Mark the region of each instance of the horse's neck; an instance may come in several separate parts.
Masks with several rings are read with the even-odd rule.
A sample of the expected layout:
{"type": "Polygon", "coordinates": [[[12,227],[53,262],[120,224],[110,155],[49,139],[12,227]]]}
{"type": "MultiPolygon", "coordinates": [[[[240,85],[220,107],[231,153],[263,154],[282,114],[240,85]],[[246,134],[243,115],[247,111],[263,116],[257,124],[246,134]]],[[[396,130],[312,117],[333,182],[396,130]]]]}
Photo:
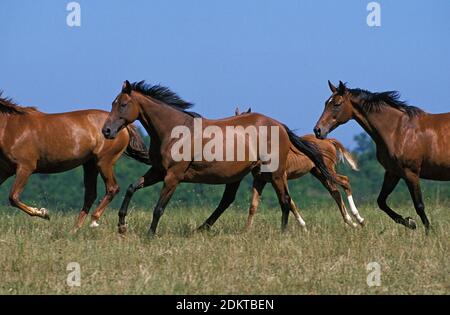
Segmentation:
{"type": "Polygon", "coordinates": [[[405,114],[396,109],[388,107],[386,107],[381,110],[368,113],[358,110],[357,111],[354,118],[371,137],[375,142],[377,146],[382,146],[386,148],[390,151],[394,149],[393,139],[401,133],[403,128],[400,128],[404,121],[403,119],[405,114]]]}
{"type": "Polygon", "coordinates": [[[189,126],[192,122],[192,117],[181,111],[146,97],[140,96],[140,101],[141,111],[139,116],[139,120],[142,124],[150,136],[152,143],[161,143],[163,139],[170,136],[174,127],[179,126],[189,126]]]}

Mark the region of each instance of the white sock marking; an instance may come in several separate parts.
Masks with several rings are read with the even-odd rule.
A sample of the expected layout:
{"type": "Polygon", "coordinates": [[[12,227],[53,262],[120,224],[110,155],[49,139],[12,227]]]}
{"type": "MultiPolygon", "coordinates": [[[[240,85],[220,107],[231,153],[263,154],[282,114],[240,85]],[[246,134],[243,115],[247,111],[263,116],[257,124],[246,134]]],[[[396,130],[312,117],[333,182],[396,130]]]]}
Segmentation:
{"type": "Polygon", "coordinates": [[[355,216],[359,223],[363,223],[364,222],[364,218],[361,217],[357,209],[352,196],[351,194],[349,197],[348,195],[348,200],[351,210],[352,214],[355,216]]]}

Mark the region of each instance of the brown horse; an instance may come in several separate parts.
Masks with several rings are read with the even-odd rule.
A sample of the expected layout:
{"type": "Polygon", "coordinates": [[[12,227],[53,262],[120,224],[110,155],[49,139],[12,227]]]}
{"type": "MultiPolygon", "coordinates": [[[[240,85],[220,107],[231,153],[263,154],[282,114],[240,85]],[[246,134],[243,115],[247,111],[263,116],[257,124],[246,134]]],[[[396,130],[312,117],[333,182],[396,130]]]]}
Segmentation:
{"type": "Polygon", "coordinates": [[[112,110],[103,128],[103,134],[110,139],[115,138],[120,130],[136,120],[140,121],[151,137],[150,155],[152,162],[152,168],[134,184],[130,185],[119,213],[119,232],[124,233],[126,229],[125,217],[130,199],[136,190],[163,181],[164,183],[159,199],[153,211],[153,218],[149,231],[150,236],[154,234],[161,216],[177,186],[181,182],[216,184],[225,184],[226,188],[220,204],[199,229],[209,229],[234,200],[239,185],[244,176],[256,167],[266,167],[264,173],[275,189],[282,211],[282,231],[286,228],[291,207],[286,174],[286,159],[292,145],[310,157],[328,180],[334,180],[325,166],[320,154],[314,146],[304,142],[296,136],[285,126],[271,118],[258,114],[253,114],[217,120],[209,120],[185,111],[193,105],[185,102],[166,87],[146,85],[143,81],[131,84],[125,80],[121,92],[112,103],[112,110]],[[253,151],[254,147],[252,141],[255,137],[264,141],[258,141],[258,152],[253,151]],[[263,153],[262,147],[271,148],[270,159],[267,158],[268,151],[263,153]],[[204,151],[209,147],[214,154],[213,158],[204,151]],[[239,155],[239,148],[243,147],[248,154],[239,155]],[[214,138],[214,151],[210,148],[214,138]],[[273,169],[269,165],[276,162],[273,169]],[[177,156],[182,151],[183,157],[177,156]],[[198,146],[204,150],[198,151],[198,146]],[[226,158],[222,155],[226,152],[226,158]],[[230,130],[234,131],[229,135],[230,130]]]}
{"type": "Polygon", "coordinates": [[[106,194],[93,214],[91,226],[98,226],[97,221],[107,206],[119,191],[119,187],[114,176],[113,166],[125,150],[128,155],[142,162],[149,162],[148,154],[142,139],[133,125],[128,126],[127,130],[121,131],[115,140],[105,140],[100,130],[108,116],[107,112],[96,110],[87,110],[55,114],[45,114],[32,107],[22,107],[16,104],[11,99],[0,97],[0,184],[13,175],[16,175],[9,197],[11,205],[20,209],[31,216],[37,216],[49,220],[49,212],[43,208],[39,209],[28,206],[19,199],[29,177],[34,173],[55,173],[69,170],[83,164],[85,192],[84,204],[76,223],[75,228],[80,228],[97,196],[97,179],[99,172],[105,182],[106,194]]]}
{"type": "MultiPolygon", "coordinates": [[[[351,186],[348,177],[341,175],[336,172],[337,163],[345,159],[353,170],[358,171],[357,163],[351,155],[337,139],[328,139],[322,140],[318,139],[313,135],[306,135],[299,138],[305,141],[312,143],[316,146],[323,156],[323,159],[328,170],[336,179],[337,184],[343,188],[347,196],[352,214],[360,225],[363,226],[365,222],[358,212],[353,199],[351,186]]],[[[357,227],[357,224],[353,222],[347,211],[340,192],[336,185],[330,182],[325,179],[312,161],[305,154],[293,148],[288,152],[287,165],[287,180],[300,178],[308,173],[310,173],[320,181],[329,192],[337,204],[345,223],[352,227],[357,227]]],[[[262,192],[267,182],[257,172],[253,172],[254,178],[253,183],[251,203],[248,216],[246,229],[250,229],[253,223],[253,218],[257,210],[262,192]]],[[[306,229],[306,224],[293,200],[292,200],[291,208],[293,209],[293,213],[297,221],[302,227],[306,229]]],[[[237,107],[234,115],[245,115],[251,113],[251,108],[241,114],[237,107]]]]}
{"type": "Polygon", "coordinates": [[[450,113],[436,114],[429,114],[418,108],[400,101],[398,92],[393,91],[374,93],[364,90],[347,88],[345,84],[340,82],[337,88],[328,80],[332,94],[325,104],[325,109],[314,130],[317,137],[324,138],[335,128],[351,119],[355,119],[373,139],[376,144],[378,160],[386,170],[383,185],[377,201],[380,208],[396,222],[412,229],[417,228],[414,220],[410,218],[404,218],[389,207],[385,201],[392,192],[401,178],[406,182],[416,210],[428,233],[430,226],[426,213],[419,182],[421,178],[433,180],[450,181],[450,124],[450,113]]]}

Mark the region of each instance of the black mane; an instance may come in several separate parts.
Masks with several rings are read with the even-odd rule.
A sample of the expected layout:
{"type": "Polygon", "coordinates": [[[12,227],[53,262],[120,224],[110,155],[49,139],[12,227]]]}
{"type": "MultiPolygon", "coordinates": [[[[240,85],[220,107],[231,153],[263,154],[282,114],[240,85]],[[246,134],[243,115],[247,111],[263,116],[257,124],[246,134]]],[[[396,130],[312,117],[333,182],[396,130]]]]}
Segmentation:
{"type": "Polygon", "coordinates": [[[18,115],[22,115],[32,113],[39,113],[39,111],[34,107],[26,107],[20,106],[14,102],[11,98],[3,97],[2,98],[3,91],[0,91],[0,114],[12,115],[13,114],[18,115]]]}
{"type": "Polygon", "coordinates": [[[194,106],[194,104],[184,100],[175,93],[168,88],[160,85],[153,85],[145,83],[145,81],[140,81],[138,82],[131,83],[131,87],[133,91],[136,91],[150,97],[162,102],[193,117],[201,117],[201,115],[197,113],[186,110],[194,106]]]}
{"type": "Polygon", "coordinates": [[[399,110],[405,113],[410,117],[415,117],[424,114],[424,111],[418,107],[412,106],[405,102],[400,99],[400,95],[398,91],[392,91],[380,92],[376,93],[361,89],[347,89],[352,96],[358,97],[362,106],[361,107],[364,111],[369,112],[377,112],[382,111],[383,107],[388,106],[399,110]]]}

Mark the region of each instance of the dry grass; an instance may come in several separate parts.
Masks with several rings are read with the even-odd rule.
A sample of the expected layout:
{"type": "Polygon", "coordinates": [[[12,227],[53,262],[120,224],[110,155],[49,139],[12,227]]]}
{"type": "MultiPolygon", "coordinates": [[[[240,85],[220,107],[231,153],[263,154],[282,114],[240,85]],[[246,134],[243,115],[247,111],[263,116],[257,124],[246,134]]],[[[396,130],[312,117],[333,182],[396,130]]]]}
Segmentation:
{"type": "MultiPolygon", "coordinates": [[[[1,211],[0,234],[0,294],[240,294],[450,294],[450,213],[443,207],[436,207],[429,213],[435,230],[427,237],[420,223],[420,229],[412,232],[395,224],[374,208],[362,208],[362,213],[369,221],[364,229],[351,230],[343,225],[336,209],[311,209],[303,215],[309,225],[309,233],[303,233],[291,218],[289,231],[282,235],[279,229],[280,211],[263,211],[257,215],[252,233],[244,233],[245,210],[232,210],[225,213],[210,233],[191,233],[210,213],[205,210],[184,210],[168,209],[161,221],[157,238],[147,239],[146,232],[151,216],[149,212],[133,211],[129,217],[129,233],[125,239],[116,234],[116,211],[109,210],[98,229],[92,230],[87,226],[75,236],[68,233],[76,214],[53,213],[51,223],[30,217],[9,208],[1,211]],[[381,286],[369,288],[366,283],[366,265],[374,260],[382,267],[381,286]],[[67,264],[73,261],[81,265],[81,287],[66,286],[67,264]]],[[[412,215],[413,210],[404,207],[400,213],[412,215]]]]}

